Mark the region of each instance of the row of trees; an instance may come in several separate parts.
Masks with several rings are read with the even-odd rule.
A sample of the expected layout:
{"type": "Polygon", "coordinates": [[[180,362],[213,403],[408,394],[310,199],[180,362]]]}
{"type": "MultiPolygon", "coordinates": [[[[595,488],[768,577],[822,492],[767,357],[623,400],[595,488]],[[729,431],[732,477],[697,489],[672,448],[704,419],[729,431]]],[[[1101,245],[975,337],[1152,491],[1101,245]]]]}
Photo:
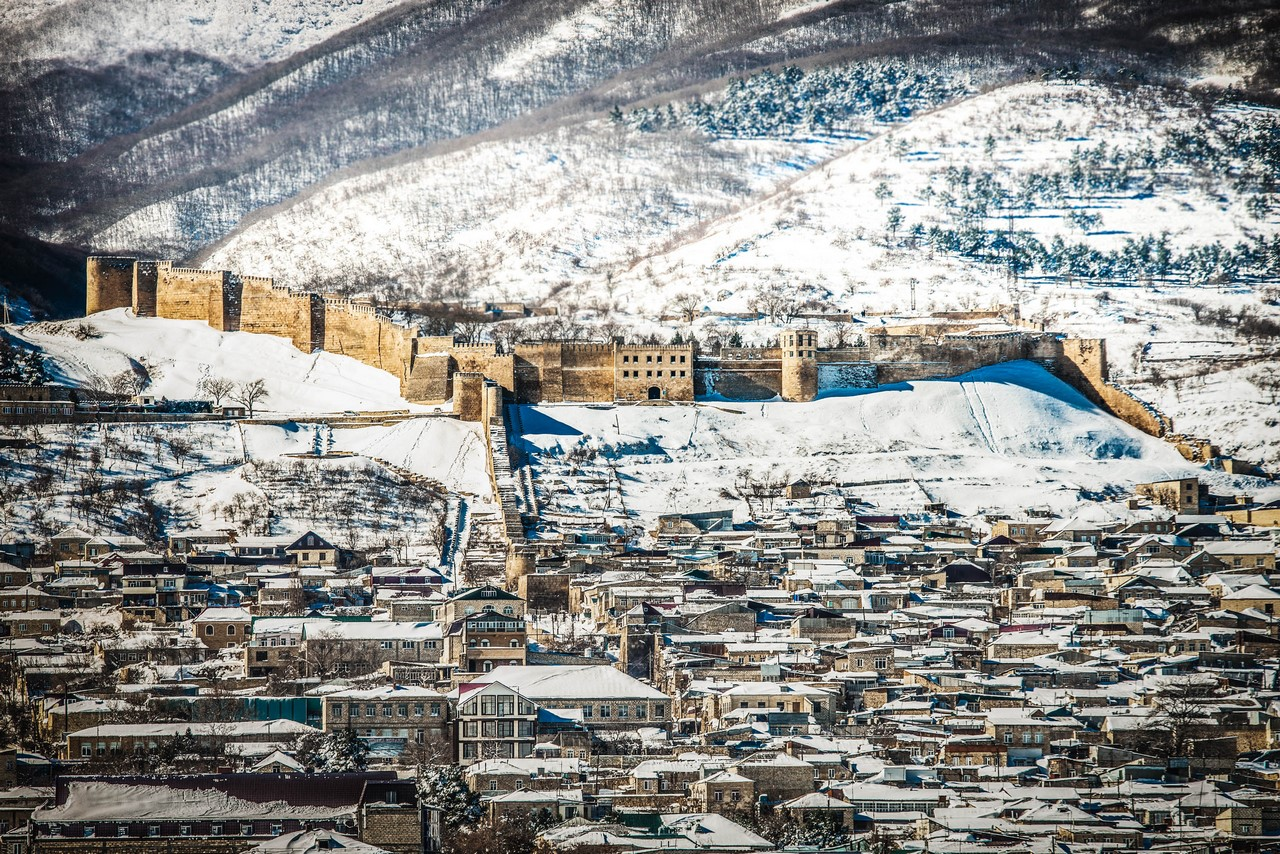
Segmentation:
{"type": "Polygon", "coordinates": [[[710,99],[695,98],[683,103],[656,107],[642,107],[627,112],[615,107],[611,113],[613,121],[647,132],[693,128],[716,138],[790,138],[798,135],[852,133],[855,122],[894,122],[908,119],[913,113],[954,98],[966,91],[967,85],[930,68],[897,60],[889,60],[807,70],[792,66],[733,79],[721,97],[710,99]]]}

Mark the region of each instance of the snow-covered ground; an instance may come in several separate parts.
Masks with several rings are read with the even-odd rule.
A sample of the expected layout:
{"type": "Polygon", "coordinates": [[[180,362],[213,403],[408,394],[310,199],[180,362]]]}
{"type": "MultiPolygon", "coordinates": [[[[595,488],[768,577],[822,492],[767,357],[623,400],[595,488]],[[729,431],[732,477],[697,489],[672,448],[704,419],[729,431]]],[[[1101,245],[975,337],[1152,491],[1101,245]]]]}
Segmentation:
{"type": "Polygon", "coordinates": [[[5,435],[29,440],[29,447],[0,451],[0,529],[23,535],[75,524],[107,531],[142,531],[151,534],[191,527],[235,527],[246,533],[293,532],[312,528],[346,539],[404,536],[412,543],[431,543],[446,494],[463,494],[480,510],[492,506],[483,439],[477,425],[434,414],[401,398],[396,377],[350,358],[322,352],[305,355],[284,338],[246,333],[222,333],[201,322],[136,317],[120,308],[72,321],[6,328],[18,338],[41,349],[57,382],[100,388],[122,371],[147,372],[146,394],[173,399],[209,399],[198,383],[206,374],[238,383],[262,379],[269,392],[255,413],[277,423],[229,422],[62,425],[4,429],[5,435]],[[329,428],[306,422],[308,414],[406,410],[414,416],[394,423],[329,428]],[[317,447],[336,456],[305,459],[317,447]],[[416,485],[411,475],[428,480],[416,485]]]}
{"type": "Polygon", "coordinates": [[[348,357],[324,352],[302,353],[286,338],[259,334],[219,332],[203,322],[134,317],[128,309],[114,309],[77,320],[9,328],[15,336],[42,349],[58,382],[89,387],[136,365],[144,366],[151,379],[146,394],[173,399],[208,399],[196,386],[206,374],[238,383],[262,379],[269,394],[255,409],[256,414],[291,414],[373,410],[427,410],[407,403],[400,395],[396,377],[348,357]]]}
{"type": "Polygon", "coordinates": [[[476,425],[449,418],[421,417],[392,425],[333,429],[331,444],[324,429],[308,423],[265,424],[221,422],[166,424],[47,425],[36,428],[5,428],[5,435],[29,439],[29,447],[0,450],[0,465],[5,471],[0,510],[0,531],[7,535],[45,534],[69,524],[110,532],[164,533],[187,528],[234,528],[249,534],[291,533],[314,529],[363,546],[404,538],[410,546],[430,543],[447,494],[464,494],[478,511],[493,506],[482,437],[476,425]],[[318,428],[326,457],[310,457],[318,428]],[[405,472],[424,477],[437,485],[411,483],[405,472]]]}
{"type": "Polygon", "coordinates": [[[153,0],[8,0],[0,6],[0,28],[13,48],[4,61],[39,60],[64,60],[93,67],[114,64],[141,50],[177,50],[198,53],[240,68],[249,68],[286,57],[394,7],[405,0],[184,0],[180,2],[157,2],[153,0]]]}
{"type": "Polygon", "coordinates": [[[1031,362],[1017,362],[982,369],[952,380],[917,382],[803,403],[709,404],[604,408],[578,405],[546,405],[522,408],[523,440],[531,451],[539,489],[551,510],[619,513],[618,484],[627,508],[650,528],[657,514],[733,508],[739,521],[747,517],[746,504],[726,494],[747,469],[759,479],[847,484],[858,497],[890,511],[918,510],[924,503],[941,502],[966,515],[988,512],[1020,513],[1035,506],[1073,516],[1084,501],[1120,496],[1140,482],[1198,475],[1215,491],[1280,497],[1280,488],[1255,479],[1231,477],[1189,464],[1170,446],[1103,413],[1074,390],[1031,362]]]}

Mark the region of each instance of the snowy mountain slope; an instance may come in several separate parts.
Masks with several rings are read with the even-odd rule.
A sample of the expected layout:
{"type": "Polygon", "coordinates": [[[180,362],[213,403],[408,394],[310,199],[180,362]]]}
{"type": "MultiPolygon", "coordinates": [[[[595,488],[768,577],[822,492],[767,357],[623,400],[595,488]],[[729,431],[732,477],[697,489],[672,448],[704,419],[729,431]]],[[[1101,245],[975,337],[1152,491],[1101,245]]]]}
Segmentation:
{"type": "MultiPolygon", "coordinates": [[[[207,264],[232,268],[252,267],[291,282],[341,286],[354,270],[370,265],[387,279],[443,282],[446,268],[467,270],[466,299],[541,299],[563,282],[578,284],[586,298],[608,302],[607,294],[589,292],[587,273],[627,264],[640,254],[659,250],[672,234],[730,210],[733,203],[770,189],[832,152],[835,143],[815,141],[804,150],[775,141],[725,141],[710,147],[689,135],[657,137],[599,121],[515,141],[485,143],[467,150],[350,179],[309,195],[286,210],[251,224],[201,259],[207,264]]],[[[134,214],[98,236],[105,246],[128,245],[142,234],[160,234],[170,220],[169,203],[134,214]]]]}
{"type": "MultiPolygon", "coordinates": [[[[713,313],[749,312],[767,304],[771,291],[785,296],[774,305],[864,313],[961,310],[1018,304],[1023,317],[1055,330],[1108,339],[1114,376],[1139,385],[1151,375],[1144,348],[1188,341],[1217,342],[1188,353],[1190,362],[1164,374],[1199,374],[1229,352],[1241,362],[1226,396],[1204,396],[1205,384],[1185,383],[1180,396],[1159,391],[1153,396],[1181,426],[1218,439],[1226,452],[1273,463],[1280,461],[1280,436],[1269,391],[1242,379],[1275,370],[1280,339],[1263,325],[1280,321],[1280,217],[1250,176],[1278,166],[1259,153],[1232,157],[1231,143],[1221,143],[1219,160],[1199,152],[1220,137],[1276,136],[1280,118],[1272,110],[1221,108],[1206,116],[1200,105],[1175,94],[1074,83],[1030,83],[1002,88],[929,112],[810,171],[773,195],[700,230],[697,238],[613,277],[617,300],[643,315],[663,310],[673,293],[692,292],[713,313]],[[1020,276],[1011,279],[1009,245],[1019,245],[1020,276]],[[1249,316],[1262,331],[1242,337],[1242,321],[1249,316]],[[1215,413],[1230,402],[1233,421],[1220,422],[1215,413]]],[[[777,322],[739,329],[746,336],[767,340],[777,322]]],[[[709,317],[693,325],[704,336],[725,325],[709,317]]]]}
{"type": "Polygon", "coordinates": [[[333,34],[374,17],[406,0],[185,0],[179,3],[138,0],[11,0],[0,8],[0,43],[6,47],[5,62],[29,67],[40,61],[73,61],[84,67],[106,66],[122,62],[136,51],[193,51],[244,70],[280,59],[318,43],[333,34]]]}
{"type": "Polygon", "coordinates": [[[96,236],[145,209],[145,227],[130,229],[130,251],[186,257],[231,232],[250,212],[279,203],[335,176],[380,168],[387,156],[469,144],[485,136],[522,137],[602,115],[615,104],[630,105],[722,89],[726,78],[782,63],[833,64],[895,56],[986,68],[1002,76],[1070,66],[1107,73],[1159,77],[1229,71],[1257,92],[1272,86],[1273,64],[1252,29],[1226,24],[1200,5],[1183,2],[1141,3],[1030,2],[896,3],[703,0],[553,0],[543,3],[284,0],[152,5],[122,0],[75,0],[53,5],[23,0],[4,18],[10,87],[0,86],[0,148],[16,157],[0,175],[0,213],[5,224],[25,234],[100,250],[96,236]],[[1177,39],[1161,33],[1176,21],[1177,39]]]}
{"type": "Polygon", "coordinates": [[[739,519],[745,517],[745,504],[724,494],[747,469],[759,477],[853,484],[855,493],[891,511],[940,501],[965,514],[992,511],[1016,513],[1035,506],[1074,514],[1081,499],[1123,494],[1137,482],[1197,475],[1219,491],[1256,490],[1256,494],[1280,495],[1280,489],[1249,478],[1233,478],[1193,466],[1167,445],[1103,413],[1069,387],[1032,363],[1018,362],[979,370],[953,380],[918,382],[802,404],[784,403],[599,408],[563,404],[522,408],[523,441],[532,454],[539,489],[550,509],[571,512],[617,510],[616,489],[619,484],[627,507],[649,526],[657,514],[733,507],[739,519]]]}
{"type": "Polygon", "coordinates": [[[284,338],[246,333],[222,333],[201,322],[134,317],[126,308],[98,313],[84,320],[37,324],[10,328],[15,336],[41,349],[58,381],[92,387],[127,369],[144,369],[151,380],[146,388],[147,394],[174,399],[208,398],[196,388],[202,376],[209,375],[238,383],[262,379],[270,392],[255,412],[288,414],[361,410],[422,409],[406,403],[399,393],[399,384],[394,376],[344,356],[323,352],[304,354],[284,338]]]}

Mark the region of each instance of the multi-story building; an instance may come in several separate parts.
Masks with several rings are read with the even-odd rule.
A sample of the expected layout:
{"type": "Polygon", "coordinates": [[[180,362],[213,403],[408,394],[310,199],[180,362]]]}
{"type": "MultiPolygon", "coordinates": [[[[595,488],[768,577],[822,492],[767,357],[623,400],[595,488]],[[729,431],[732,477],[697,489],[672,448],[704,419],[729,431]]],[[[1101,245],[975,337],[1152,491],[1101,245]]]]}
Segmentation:
{"type": "Polygon", "coordinates": [[[500,666],[525,664],[527,655],[527,627],[523,618],[503,615],[492,611],[484,611],[459,619],[449,626],[444,636],[444,660],[454,665],[462,673],[487,673],[500,666]]]}
{"type": "Polygon", "coordinates": [[[427,687],[392,685],[369,689],[349,689],[326,695],[323,701],[322,728],[328,732],[345,729],[352,730],[378,753],[400,754],[408,749],[434,754],[433,759],[439,762],[452,761],[453,747],[448,702],[445,696],[427,687]]]}
{"type": "Polygon", "coordinates": [[[524,758],[532,755],[537,733],[538,705],[502,683],[494,682],[486,684],[463,683],[458,689],[456,723],[458,762],[464,766],[486,759],[501,758],[524,758]]]}

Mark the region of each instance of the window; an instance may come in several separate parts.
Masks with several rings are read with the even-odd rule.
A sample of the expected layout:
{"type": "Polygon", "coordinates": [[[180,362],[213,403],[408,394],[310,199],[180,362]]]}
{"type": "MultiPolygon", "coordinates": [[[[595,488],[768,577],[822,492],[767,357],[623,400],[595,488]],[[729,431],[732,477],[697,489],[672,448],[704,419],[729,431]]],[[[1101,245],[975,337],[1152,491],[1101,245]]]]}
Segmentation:
{"type": "Polygon", "coordinates": [[[406,640],[402,642],[402,648],[407,649],[413,649],[416,645],[414,641],[406,640]]]}
{"type": "Polygon", "coordinates": [[[384,640],[380,642],[380,649],[394,649],[394,641],[384,640]]]}
{"type": "Polygon", "coordinates": [[[713,792],[714,801],[718,802],[722,802],[724,793],[720,789],[713,792]]]}
{"type": "Polygon", "coordinates": [[[1004,742],[1007,744],[1011,744],[1013,741],[1013,733],[1004,733],[1004,742]]]}
{"type": "Polygon", "coordinates": [[[408,716],[408,704],[399,704],[397,707],[397,716],[402,718],[408,716]]]}
{"type": "Polygon", "coordinates": [[[635,708],[635,717],[638,719],[647,719],[647,711],[646,706],[642,704],[638,704],[635,708]]]}
{"type": "Polygon", "coordinates": [[[388,718],[392,717],[392,704],[388,703],[384,703],[382,706],[382,716],[388,718]]]}
{"type": "Polygon", "coordinates": [[[117,828],[117,837],[128,837],[128,825],[118,825],[117,828]]]}
{"type": "Polygon", "coordinates": [[[331,706],[331,714],[335,716],[342,716],[344,711],[344,707],[342,703],[336,703],[331,706]]]}
{"type": "Polygon", "coordinates": [[[223,835],[223,824],[219,823],[215,823],[211,825],[211,835],[218,836],[223,835]]]}
{"type": "Polygon", "coordinates": [[[236,625],[228,625],[227,628],[227,632],[226,632],[228,636],[234,636],[236,633],[236,625]]]}
{"type": "Polygon", "coordinates": [[[737,790],[732,790],[730,793],[730,801],[736,803],[740,801],[741,796],[741,792],[737,790]]]}
{"type": "Polygon", "coordinates": [[[654,707],[654,716],[660,718],[665,717],[665,704],[656,704],[654,707]]]}
{"type": "Polygon", "coordinates": [[[253,825],[249,823],[242,823],[240,827],[241,835],[248,836],[253,835],[253,825]]]}
{"type": "Polygon", "coordinates": [[[437,702],[431,704],[430,711],[431,716],[436,717],[440,716],[441,708],[441,704],[437,702]]]}
{"type": "Polygon", "coordinates": [[[207,636],[213,635],[215,630],[213,625],[206,625],[204,631],[207,636]]]}
{"type": "Polygon", "coordinates": [[[148,837],[158,837],[160,834],[160,826],[157,824],[152,824],[148,826],[148,837]]]}
{"type": "Polygon", "coordinates": [[[271,836],[280,836],[283,831],[282,825],[277,823],[271,825],[271,836]]]}
{"type": "Polygon", "coordinates": [[[181,824],[179,830],[180,836],[191,836],[191,829],[192,829],[190,824],[181,824]]]}

